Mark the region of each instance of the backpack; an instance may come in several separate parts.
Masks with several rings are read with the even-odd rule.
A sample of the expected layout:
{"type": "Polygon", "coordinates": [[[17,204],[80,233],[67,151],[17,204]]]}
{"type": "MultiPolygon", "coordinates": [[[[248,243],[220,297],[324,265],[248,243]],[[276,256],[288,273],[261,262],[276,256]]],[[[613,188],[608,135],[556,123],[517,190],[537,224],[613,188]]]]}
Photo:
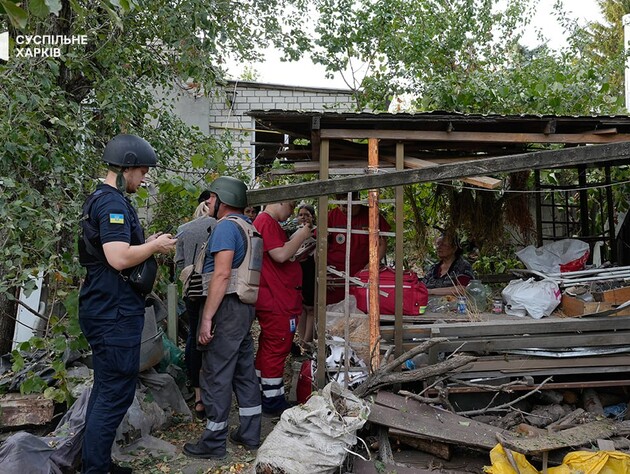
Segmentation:
{"type": "MultiPolygon", "coordinates": [[[[410,271],[403,272],[403,315],[417,316],[424,313],[428,300],[428,292],[424,283],[419,280],[416,274],[410,271]]],[[[387,294],[387,297],[381,294],[379,300],[381,314],[395,314],[395,269],[388,267],[384,267],[380,269],[379,278],[379,289],[387,294]]],[[[366,313],[368,312],[368,300],[369,294],[368,287],[350,286],[350,293],[355,296],[357,303],[357,308],[366,313]]],[[[358,272],[355,277],[366,283],[369,281],[369,270],[365,269],[358,272]]]]}

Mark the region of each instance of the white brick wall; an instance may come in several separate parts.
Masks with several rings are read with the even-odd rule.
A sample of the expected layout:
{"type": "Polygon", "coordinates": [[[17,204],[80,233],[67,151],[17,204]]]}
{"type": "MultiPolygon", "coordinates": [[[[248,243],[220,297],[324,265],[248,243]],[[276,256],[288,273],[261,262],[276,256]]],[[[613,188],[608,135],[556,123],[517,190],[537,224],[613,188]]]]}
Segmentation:
{"type": "MultiPolygon", "coordinates": [[[[214,91],[206,96],[195,98],[193,102],[189,97],[177,102],[176,109],[185,121],[198,126],[209,135],[219,137],[228,132],[239,141],[233,143],[233,148],[246,159],[240,163],[245,168],[251,168],[253,177],[252,157],[253,149],[251,143],[253,139],[253,120],[245,114],[251,110],[285,110],[355,112],[353,97],[350,90],[309,88],[247,82],[230,82],[226,87],[214,91]]],[[[234,156],[231,165],[236,165],[234,156]]]]}

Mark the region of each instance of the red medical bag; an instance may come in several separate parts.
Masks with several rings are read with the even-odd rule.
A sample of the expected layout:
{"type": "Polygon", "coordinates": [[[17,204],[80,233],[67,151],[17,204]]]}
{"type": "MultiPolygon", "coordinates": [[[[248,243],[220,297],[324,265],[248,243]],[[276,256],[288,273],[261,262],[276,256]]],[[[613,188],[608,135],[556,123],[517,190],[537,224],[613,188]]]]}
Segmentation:
{"type": "MultiPolygon", "coordinates": [[[[408,315],[417,316],[424,313],[428,300],[428,292],[424,283],[420,281],[415,273],[408,271],[403,273],[403,314],[408,315]]],[[[380,290],[388,294],[388,296],[380,295],[380,314],[395,314],[395,270],[390,267],[385,267],[380,270],[379,277],[379,284],[380,290]]],[[[357,305],[358,309],[366,313],[368,312],[368,288],[352,285],[349,292],[354,295],[357,301],[357,305]]],[[[369,270],[365,269],[358,272],[355,277],[367,283],[369,279],[369,270]]]]}

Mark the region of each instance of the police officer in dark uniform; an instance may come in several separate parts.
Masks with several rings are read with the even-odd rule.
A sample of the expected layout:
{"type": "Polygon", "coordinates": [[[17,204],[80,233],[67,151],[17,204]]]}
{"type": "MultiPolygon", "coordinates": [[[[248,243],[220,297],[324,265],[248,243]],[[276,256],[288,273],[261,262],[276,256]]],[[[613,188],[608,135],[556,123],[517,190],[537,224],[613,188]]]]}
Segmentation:
{"type": "Polygon", "coordinates": [[[81,225],[83,233],[79,239],[80,262],[88,271],[79,295],[79,319],[81,328],[92,349],[94,382],[86,413],[82,458],[82,473],[132,472],[130,468],[122,468],[111,462],[111,449],[117,428],[134,398],[139,367],[140,350],[145,308],[144,294],[135,289],[129,280],[130,270],[158,253],[168,253],[174,249],[176,242],[169,234],[155,234],[145,240],[136,211],[123,193],[136,193],[150,168],[156,166],[157,156],[148,141],[133,135],[118,135],[107,143],[102,159],[109,165],[106,179],[86,201],[81,225]]]}

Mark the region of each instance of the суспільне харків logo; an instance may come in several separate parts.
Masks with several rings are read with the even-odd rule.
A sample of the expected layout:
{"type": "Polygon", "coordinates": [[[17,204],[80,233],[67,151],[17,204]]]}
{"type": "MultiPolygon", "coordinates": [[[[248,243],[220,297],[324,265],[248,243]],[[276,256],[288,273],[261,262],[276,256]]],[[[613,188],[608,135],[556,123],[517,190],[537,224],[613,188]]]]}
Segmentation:
{"type": "Polygon", "coordinates": [[[9,57],[9,33],[7,32],[2,32],[4,33],[0,33],[0,60],[8,61],[9,57]]]}
{"type": "Polygon", "coordinates": [[[8,61],[10,55],[16,58],[60,58],[63,52],[66,48],[83,46],[88,44],[87,35],[79,34],[68,35],[46,34],[36,34],[18,35],[14,38],[15,46],[11,49],[11,39],[8,32],[0,33],[0,60],[8,61]]]}

